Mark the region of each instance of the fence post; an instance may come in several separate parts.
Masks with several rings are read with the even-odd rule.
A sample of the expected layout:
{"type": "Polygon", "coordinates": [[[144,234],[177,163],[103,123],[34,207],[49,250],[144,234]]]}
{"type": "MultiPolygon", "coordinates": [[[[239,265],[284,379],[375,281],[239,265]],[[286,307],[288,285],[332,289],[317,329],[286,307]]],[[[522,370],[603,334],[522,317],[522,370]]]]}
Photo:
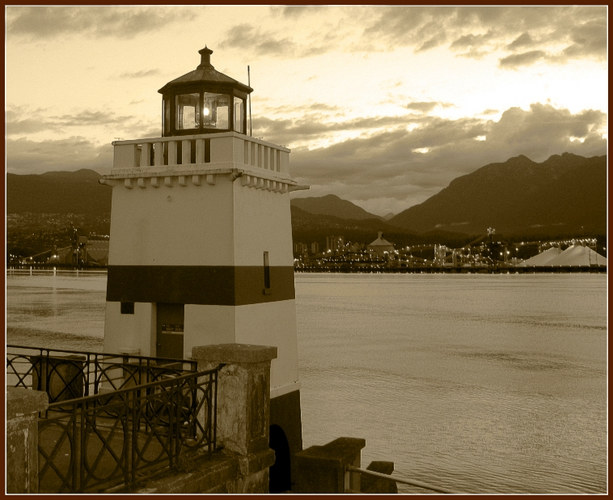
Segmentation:
{"type": "Polygon", "coordinates": [[[277,355],[277,347],[237,344],[221,344],[193,347],[192,358],[198,362],[198,370],[212,369],[221,364],[225,365],[218,373],[217,420],[217,443],[226,450],[237,456],[240,470],[232,493],[268,493],[269,468],[274,462],[274,452],[269,448],[270,402],[270,363],[277,355]]]}
{"type": "Polygon", "coordinates": [[[6,442],[7,464],[7,493],[38,493],[38,413],[48,408],[48,397],[46,393],[22,388],[7,387],[6,416],[6,442]]]}
{"type": "Polygon", "coordinates": [[[365,445],[365,440],[361,438],[340,437],[322,446],[313,446],[296,454],[296,466],[297,472],[296,493],[355,493],[360,492],[360,477],[359,473],[348,471],[347,466],[359,467],[361,460],[361,451],[365,445]]]}

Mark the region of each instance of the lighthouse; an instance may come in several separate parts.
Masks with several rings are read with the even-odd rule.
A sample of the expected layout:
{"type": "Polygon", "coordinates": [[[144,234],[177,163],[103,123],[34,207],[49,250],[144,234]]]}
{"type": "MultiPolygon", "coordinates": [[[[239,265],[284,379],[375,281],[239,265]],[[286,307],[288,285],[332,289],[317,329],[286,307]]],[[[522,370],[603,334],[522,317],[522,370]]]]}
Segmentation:
{"type": "MultiPolygon", "coordinates": [[[[289,175],[289,149],[247,135],[247,104],[252,88],[216,70],[211,63],[212,49],[200,49],[200,62],[196,69],[167,83],[159,91],[162,95],[162,137],[115,141],[112,171],[100,181],[113,187],[104,340],[105,351],[171,358],[190,358],[194,346],[231,343],[276,346],[278,355],[271,365],[271,445],[279,457],[292,455],[302,448],[291,223],[289,194],[297,185],[289,175]]],[[[277,487],[289,489],[289,483],[277,487]]]]}

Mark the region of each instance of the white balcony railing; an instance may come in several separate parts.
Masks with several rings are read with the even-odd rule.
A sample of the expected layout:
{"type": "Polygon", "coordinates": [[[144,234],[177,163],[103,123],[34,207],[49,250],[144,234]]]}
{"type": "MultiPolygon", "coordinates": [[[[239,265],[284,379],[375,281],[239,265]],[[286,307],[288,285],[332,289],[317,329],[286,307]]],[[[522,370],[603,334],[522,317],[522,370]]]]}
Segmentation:
{"type": "Polygon", "coordinates": [[[248,136],[232,132],[227,133],[151,138],[113,142],[114,150],[113,170],[137,169],[141,172],[150,167],[180,167],[184,169],[189,166],[208,167],[254,167],[289,176],[289,149],[248,136]]]}

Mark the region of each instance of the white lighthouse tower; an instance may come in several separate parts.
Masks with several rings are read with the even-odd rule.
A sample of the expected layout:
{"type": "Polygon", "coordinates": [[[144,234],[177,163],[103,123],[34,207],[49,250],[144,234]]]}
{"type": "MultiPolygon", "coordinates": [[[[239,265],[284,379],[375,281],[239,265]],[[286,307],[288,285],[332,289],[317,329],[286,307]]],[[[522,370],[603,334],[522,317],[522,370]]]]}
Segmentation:
{"type": "Polygon", "coordinates": [[[112,204],[104,346],[105,352],[125,352],[157,357],[190,358],[193,346],[230,343],[269,345],[278,347],[278,356],[271,365],[271,439],[278,454],[298,452],[302,447],[291,224],[289,193],[296,184],[289,175],[289,149],[247,136],[246,102],[251,88],[215,70],[210,61],[212,51],[206,47],[200,51],[201,61],[196,69],[168,83],[158,91],[163,95],[162,137],[114,142],[113,170],[101,180],[112,187],[112,204]]]}

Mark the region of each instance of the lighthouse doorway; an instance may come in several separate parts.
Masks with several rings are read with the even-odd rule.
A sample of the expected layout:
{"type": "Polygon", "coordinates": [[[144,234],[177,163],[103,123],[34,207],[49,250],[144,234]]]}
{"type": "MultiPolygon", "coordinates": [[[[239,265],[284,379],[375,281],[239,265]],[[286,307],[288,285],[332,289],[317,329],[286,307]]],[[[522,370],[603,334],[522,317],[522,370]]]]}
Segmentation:
{"type": "Polygon", "coordinates": [[[156,303],[156,355],[159,357],[181,359],[184,357],[184,304],[162,303],[156,303]]]}
{"type": "Polygon", "coordinates": [[[269,468],[269,493],[283,493],[291,490],[291,457],[289,445],[287,438],[282,428],[277,425],[272,425],[270,428],[269,447],[275,451],[275,463],[269,468]]]}

